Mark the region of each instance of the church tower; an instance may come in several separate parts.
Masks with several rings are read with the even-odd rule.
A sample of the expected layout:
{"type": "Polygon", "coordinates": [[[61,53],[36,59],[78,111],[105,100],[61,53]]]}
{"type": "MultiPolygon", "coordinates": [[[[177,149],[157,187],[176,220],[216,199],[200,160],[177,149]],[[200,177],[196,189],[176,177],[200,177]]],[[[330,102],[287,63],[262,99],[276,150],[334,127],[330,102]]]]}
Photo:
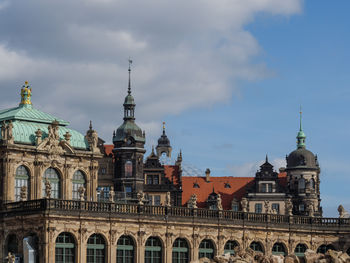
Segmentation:
{"type": "Polygon", "coordinates": [[[129,75],[128,88],[128,93],[125,98],[123,106],[124,108],[124,122],[113,134],[113,141],[114,147],[113,151],[115,160],[114,186],[117,192],[125,192],[127,196],[143,190],[144,179],[143,174],[143,158],[146,151],[144,148],[145,142],[145,134],[135,122],[135,107],[136,105],[133,97],[131,94],[131,82],[130,78],[131,72],[131,68],[130,68],[132,61],[129,59],[129,67],[128,71],[129,75]]]}
{"type": "Polygon", "coordinates": [[[297,149],[292,152],[286,157],[287,164],[286,173],[287,171],[288,189],[289,193],[292,197],[293,209],[293,214],[299,215],[322,216],[322,209],[320,206],[321,199],[320,198],[320,178],[319,180],[320,169],[317,157],[310,151],[306,149],[305,141],[306,137],[302,128],[302,112],[300,112],[300,127],[297,136],[297,149]]]}
{"type": "Polygon", "coordinates": [[[157,154],[158,158],[161,157],[161,156],[164,152],[168,158],[171,158],[171,154],[172,148],[170,144],[170,141],[167,136],[165,132],[165,122],[163,122],[163,131],[161,136],[158,140],[158,144],[156,147],[157,154]]]}

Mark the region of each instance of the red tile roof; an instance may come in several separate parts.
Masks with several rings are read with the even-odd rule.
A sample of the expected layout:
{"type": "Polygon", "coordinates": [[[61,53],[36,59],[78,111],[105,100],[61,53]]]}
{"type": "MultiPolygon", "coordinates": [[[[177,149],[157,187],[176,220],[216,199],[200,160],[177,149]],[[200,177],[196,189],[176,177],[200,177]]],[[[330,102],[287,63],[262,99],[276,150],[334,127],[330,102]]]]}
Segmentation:
{"type": "Polygon", "coordinates": [[[167,177],[176,187],[179,183],[179,167],[176,165],[164,165],[164,169],[165,177],[167,177]]]}
{"type": "Polygon", "coordinates": [[[110,154],[113,154],[112,151],[114,147],[114,145],[104,145],[105,152],[108,157],[110,154]]]}

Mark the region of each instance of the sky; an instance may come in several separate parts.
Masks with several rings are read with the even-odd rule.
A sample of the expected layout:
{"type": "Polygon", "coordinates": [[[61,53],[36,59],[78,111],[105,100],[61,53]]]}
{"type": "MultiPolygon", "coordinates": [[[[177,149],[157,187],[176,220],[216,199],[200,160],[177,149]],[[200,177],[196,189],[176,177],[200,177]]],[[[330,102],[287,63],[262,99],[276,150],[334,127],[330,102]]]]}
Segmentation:
{"type": "Polygon", "coordinates": [[[184,162],[203,171],[210,167],[213,176],[253,176],[267,155],[277,170],[285,165],[285,156],[296,148],[296,136],[298,129],[300,104],[303,112],[303,127],[307,137],[306,142],[307,148],[318,155],[321,168],[321,197],[325,216],[336,216],[339,203],[350,211],[350,197],[347,193],[349,182],[348,169],[350,141],[349,136],[350,68],[349,1],[303,0],[185,0],[169,1],[151,0],[147,1],[107,0],[13,1],[0,0],[0,109],[15,107],[19,102],[20,88],[27,79],[33,90],[33,104],[37,108],[69,121],[71,127],[85,134],[90,120],[102,139],[110,144],[113,132],[122,122],[122,104],[126,95],[128,58],[132,58],[132,92],[136,102],[136,122],[146,132],[148,153],[161,133],[162,121],[166,121],[166,131],[172,145],[174,158],[182,150],[184,162]]]}

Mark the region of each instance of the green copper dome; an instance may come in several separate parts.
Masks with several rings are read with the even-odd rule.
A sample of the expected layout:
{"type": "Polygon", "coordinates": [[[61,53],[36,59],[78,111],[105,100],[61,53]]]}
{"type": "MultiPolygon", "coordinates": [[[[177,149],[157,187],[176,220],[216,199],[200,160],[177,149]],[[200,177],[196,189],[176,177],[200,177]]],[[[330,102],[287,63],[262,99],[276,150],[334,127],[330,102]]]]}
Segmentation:
{"type": "Polygon", "coordinates": [[[133,96],[130,94],[128,94],[125,98],[124,105],[135,105],[135,102],[133,96]]]}
{"type": "Polygon", "coordinates": [[[119,141],[123,141],[129,137],[131,137],[136,141],[145,142],[145,137],[144,139],[143,134],[141,129],[135,122],[128,120],[127,120],[118,128],[116,132],[115,137],[113,137],[113,142],[119,141]]]}
{"type": "MultiPolygon", "coordinates": [[[[73,148],[85,150],[89,150],[89,145],[84,135],[74,130],[67,128],[70,123],[34,108],[31,103],[31,90],[26,82],[25,86],[23,86],[21,93],[21,102],[18,107],[2,110],[0,112],[0,127],[2,127],[3,123],[11,121],[13,125],[12,131],[15,143],[34,145],[36,139],[35,132],[39,129],[43,132],[42,139],[48,138],[48,126],[52,124],[56,120],[59,124],[59,134],[60,140],[64,140],[64,136],[68,131],[71,135],[70,140],[70,144],[73,148]]],[[[0,139],[2,139],[1,134],[0,135],[0,139]]]]}

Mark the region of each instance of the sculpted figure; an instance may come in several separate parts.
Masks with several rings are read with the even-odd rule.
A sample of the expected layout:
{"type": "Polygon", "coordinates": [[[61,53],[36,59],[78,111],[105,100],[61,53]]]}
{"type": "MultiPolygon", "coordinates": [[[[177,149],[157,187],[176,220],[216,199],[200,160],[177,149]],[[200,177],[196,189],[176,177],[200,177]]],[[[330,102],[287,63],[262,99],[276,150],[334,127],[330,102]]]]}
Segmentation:
{"type": "Polygon", "coordinates": [[[114,202],[115,194],[114,188],[112,185],[109,192],[109,200],[110,202],[114,202]]]}
{"type": "Polygon", "coordinates": [[[241,200],[242,211],[245,212],[247,212],[248,208],[248,203],[247,198],[243,197],[241,200]]]}
{"type": "Polygon", "coordinates": [[[192,194],[187,204],[187,207],[190,208],[197,208],[197,198],[196,194],[192,194]]]}
{"type": "Polygon", "coordinates": [[[167,192],[166,197],[165,206],[171,206],[171,197],[170,192],[167,192]]]}
{"type": "Polygon", "coordinates": [[[221,195],[219,193],[217,196],[217,201],[216,199],[217,203],[217,209],[219,210],[223,210],[222,203],[221,195]]]}
{"type": "Polygon", "coordinates": [[[51,193],[52,187],[50,182],[46,177],[45,179],[45,188],[46,198],[51,198],[51,193]]]}

